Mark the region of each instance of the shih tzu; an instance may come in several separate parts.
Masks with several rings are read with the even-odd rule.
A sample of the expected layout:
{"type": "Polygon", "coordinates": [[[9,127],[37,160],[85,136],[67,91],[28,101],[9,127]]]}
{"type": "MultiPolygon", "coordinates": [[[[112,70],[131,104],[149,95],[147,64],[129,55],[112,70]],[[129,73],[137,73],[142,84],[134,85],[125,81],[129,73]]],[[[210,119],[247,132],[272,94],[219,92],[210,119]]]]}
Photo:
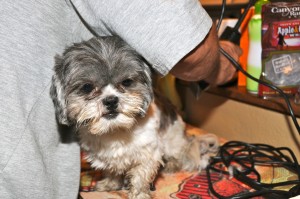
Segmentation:
{"type": "Polygon", "coordinates": [[[185,124],[173,106],[155,92],[152,86],[151,72],[150,68],[139,54],[122,40],[115,36],[94,38],[87,41],[69,46],[61,56],[57,55],[50,93],[55,107],[58,121],[62,124],[75,127],[78,134],[81,146],[87,153],[87,159],[94,168],[102,170],[106,177],[97,183],[97,191],[116,190],[122,188],[124,182],[128,183],[130,199],[146,199],[151,198],[150,186],[160,168],[165,171],[172,172],[180,170],[196,170],[206,167],[209,161],[209,153],[218,151],[218,139],[212,134],[194,137],[185,135],[185,124]]]}

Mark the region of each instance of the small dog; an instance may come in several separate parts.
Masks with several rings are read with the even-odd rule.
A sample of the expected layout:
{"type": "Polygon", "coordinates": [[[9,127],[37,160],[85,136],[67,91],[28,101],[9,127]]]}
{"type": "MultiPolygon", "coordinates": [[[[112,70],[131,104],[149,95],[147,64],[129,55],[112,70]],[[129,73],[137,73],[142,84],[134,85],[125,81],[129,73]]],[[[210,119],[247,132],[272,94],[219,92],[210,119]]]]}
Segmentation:
{"type": "Polygon", "coordinates": [[[171,172],[182,170],[195,170],[207,167],[210,152],[216,152],[219,146],[217,137],[211,134],[195,137],[185,135],[185,124],[173,106],[163,98],[156,94],[152,87],[151,70],[142,57],[133,49],[117,36],[93,38],[88,41],[75,44],[67,49],[61,56],[56,55],[54,73],[50,94],[55,106],[57,118],[60,123],[75,127],[78,133],[81,146],[88,154],[87,159],[94,168],[103,170],[105,178],[97,183],[97,191],[104,191],[121,189],[125,181],[129,184],[129,199],[146,199],[151,198],[150,185],[154,180],[161,166],[164,171],[171,172]]]}

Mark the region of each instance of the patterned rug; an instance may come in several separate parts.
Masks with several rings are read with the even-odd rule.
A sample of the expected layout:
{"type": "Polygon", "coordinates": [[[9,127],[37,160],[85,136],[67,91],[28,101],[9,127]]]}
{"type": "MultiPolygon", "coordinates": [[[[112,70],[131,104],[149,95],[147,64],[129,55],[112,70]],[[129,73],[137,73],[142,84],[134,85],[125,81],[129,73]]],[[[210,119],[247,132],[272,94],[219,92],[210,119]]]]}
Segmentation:
{"type": "MultiPolygon", "coordinates": [[[[217,198],[209,189],[208,177],[206,172],[204,169],[201,173],[193,172],[179,172],[172,174],[160,173],[155,182],[155,186],[156,190],[152,192],[154,199],[213,199],[217,198]]],[[[127,191],[125,190],[106,192],[98,192],[94,190],[95,185],[97,180],[101,179],[101,172],[91,169],[88,163],[83,160],[82,165],[80,196],[84,199],[127,199],[127,191]]],[[[238,193],[248,193],[254,191],[245,184],[231,176],[217,172],[211,172],[210,175],[211,184],[216,192],[224,197],[231,196],[238,193]]],[[[261,165],[256,167],[256,169],[259,173],[261,178],[261,182],[269,184],[294,180],[298,180],[297,174],[283,167],[265,166],[261,165]]],[[[189,135],[196,135],[207,133],[202,130],[194,127],[188,126],[187,131],[189,135]]],[[[284,190],[286,191],[295,185],[289,186],[282,186],[276,189],[284,190]]],[[[264,197],[251,197],[257,199],[261,199],[264,197]]],[[[226,143],[221,138],[221,143],[226,143]]]]}

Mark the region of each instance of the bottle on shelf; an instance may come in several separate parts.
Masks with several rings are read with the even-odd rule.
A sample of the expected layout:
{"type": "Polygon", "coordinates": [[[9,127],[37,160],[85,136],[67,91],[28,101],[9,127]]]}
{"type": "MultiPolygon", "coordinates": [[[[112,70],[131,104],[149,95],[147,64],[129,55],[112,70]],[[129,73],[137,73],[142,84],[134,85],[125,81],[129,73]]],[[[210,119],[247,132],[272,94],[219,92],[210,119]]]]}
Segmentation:
{"type": "MultiPolygon", "coordinates": [[[[247,72],[254,77],[258,79],[259,79],[261,74],[262,68],[262,62],[261,55],[262,51],[261,40],[261,30],[262,24],[261,13],[262,5],[266,4],[270,2],[269,0],[258,0],[255,4],[255,9],[254,14],[250,20],[248,25],[249,39],[249,46],[247,62],[247,72]]],[[[246,88],[249,93],[256,94],[258,93],[258,83],[255,81],[247,77],[246,80],[246,88]]]]}

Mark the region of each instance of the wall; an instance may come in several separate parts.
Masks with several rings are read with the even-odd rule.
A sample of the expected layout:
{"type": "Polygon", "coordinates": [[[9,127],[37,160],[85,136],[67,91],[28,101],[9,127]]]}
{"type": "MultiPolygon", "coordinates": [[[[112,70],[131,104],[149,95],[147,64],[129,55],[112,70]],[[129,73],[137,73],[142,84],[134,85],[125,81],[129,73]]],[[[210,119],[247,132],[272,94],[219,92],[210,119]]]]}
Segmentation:
{"type": "MultiPolygon", "coordinates": [[[[239,102],[222,97],[206,93],[201,94],[198,100],[192,95],[189,89],[186,89],[184,96],[184,105],[186,116],[186,120],[190,123],[202,128],[207,131],[218,135],[228,140],[236,140],[251,143],[260,143],[269,144],[278,147],[286,146],[292,149],[299,161],[300,159],[300,136],[295,128],[291,118],[289,116],[254,106],[239,102]]],[[[296,119],[300,124],[300,118],[296,119]]]]}

